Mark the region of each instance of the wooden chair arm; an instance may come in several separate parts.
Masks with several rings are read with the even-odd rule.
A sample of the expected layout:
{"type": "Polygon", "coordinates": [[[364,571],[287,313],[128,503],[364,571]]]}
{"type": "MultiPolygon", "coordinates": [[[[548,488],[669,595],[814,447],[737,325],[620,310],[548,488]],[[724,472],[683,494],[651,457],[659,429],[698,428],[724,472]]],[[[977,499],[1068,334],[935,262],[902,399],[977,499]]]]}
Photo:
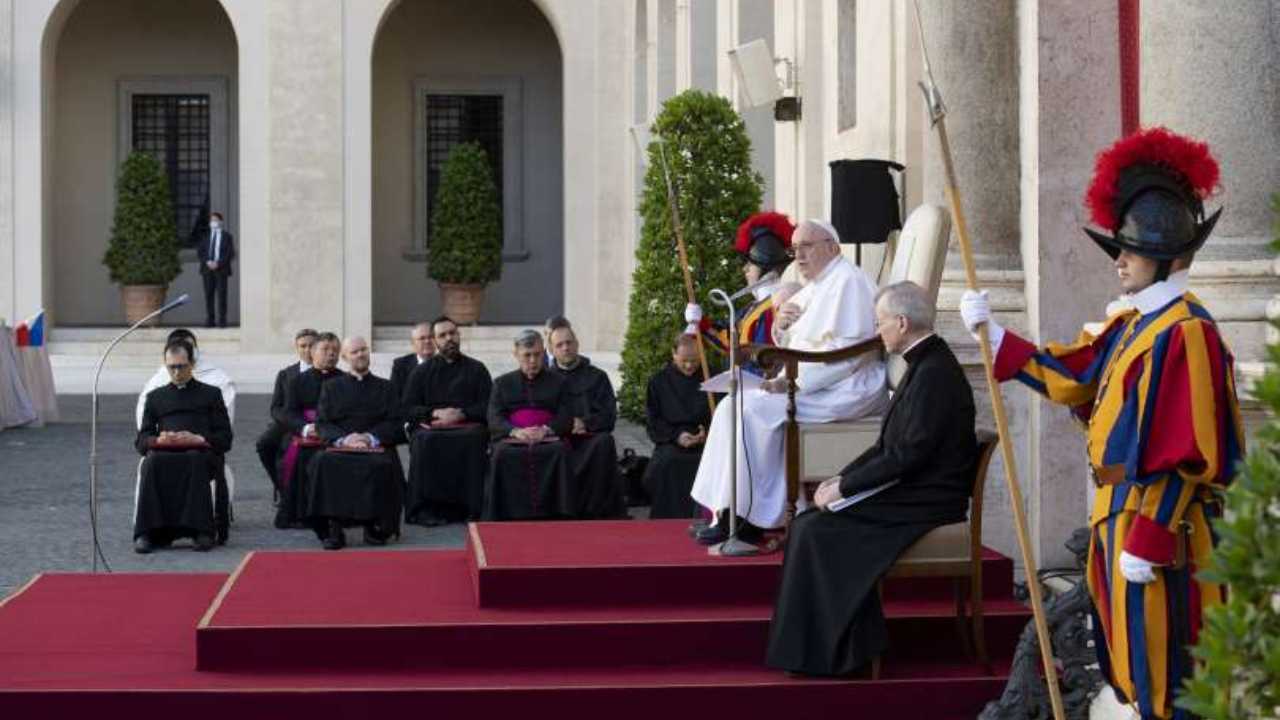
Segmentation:
{"type": "Polygon", "coordinates": [[[869,339],[844,348],[830,351],[807,351],[784,348],[770,345],[749,345],[744,347],[742,352],[737,354],[737,358],[744,358],[763,368],[772,368],[785,365],[789,361],[794,363],[807,362],[829,364],[857,357],[870,352],[883,350],[883,343],[878,335],[869,339]]]}

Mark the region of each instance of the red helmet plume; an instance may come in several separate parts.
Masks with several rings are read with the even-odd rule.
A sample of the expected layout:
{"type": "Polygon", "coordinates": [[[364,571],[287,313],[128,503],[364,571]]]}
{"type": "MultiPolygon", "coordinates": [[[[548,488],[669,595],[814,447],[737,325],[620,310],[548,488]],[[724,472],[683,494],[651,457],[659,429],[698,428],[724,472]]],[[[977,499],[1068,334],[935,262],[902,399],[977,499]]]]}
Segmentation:
{"type": "Polygon", "coordinates": [[[790,248],[795,226],[785,214],[774,212],[761,212],[752,215],[739,226],[736,234],[735,249],[738,253],[745,254],[749,252],[756,233],[752,232],[758,228],[765,230],[774,235],[782,244],[783,248],[790,248]]]}
{"type": "Polygon", "coordinates": [[[1125,206],[1141,192],[1142,187],[1123,188],[1126,172],[1139,167],[1162,171],[1179,185],[1188,202],[1198,210],[1203,202],[1218,186],[1220,172],[1218,163],[1211,153],[1207,143],[1174,133],[1163,126],[1138,131],[1118,141],[1098,155],[1093,178],[1084,198],[1094,224],[1115,233],[1122,223],[1125,206]]]}

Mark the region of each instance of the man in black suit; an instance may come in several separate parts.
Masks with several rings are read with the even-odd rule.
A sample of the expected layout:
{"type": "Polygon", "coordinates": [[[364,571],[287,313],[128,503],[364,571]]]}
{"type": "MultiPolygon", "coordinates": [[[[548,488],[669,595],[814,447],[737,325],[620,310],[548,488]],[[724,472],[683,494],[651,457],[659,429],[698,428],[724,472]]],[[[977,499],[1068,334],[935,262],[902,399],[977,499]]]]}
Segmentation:
{"type": "Polygon", "coordinates": [[[885,414],[878,442],[817,489],[814,499],[817,509],[798,515],[789,528],[779,594],[772,621],[766,662],[771,667],[811,675],[848,675],[879,655],[887,646],[886,626],[876,584],[902,553],[932,528],[965,520],[977,450],[973,394],[964,371],[947,344],[933,332],[934,307],[921,287],[906,281],[881,289],[876,301],[876,328],[888,351],[903,357],[908,367],[885,414]]]}
{"type": "Polygon", "coordinates": [[[292,363],[278,371],[274,385],[270,408],[270,420],[267,428],[257,440],[256,449],[258,456],[272,483],[278,501],[279,487],[277,473],[277,457],[280,450],[280,446],[288,430],[274,420],[274,415],[284,408],[286,393],[290,383],[302,372],[311,367],[311,347],[318,334],[315,329],[305,328],[295,333],[294,346],[299,362],[292,363]]]}
{"type": "Polygon", "coordinates": [[[215,295],[217,298],[217,321],[219,327],[226,327],[228,281],[232,274],[232,265],[236,256],[236,248],[233,235],[223,227],[223,218],[220,212],[211,212],[209,218],[209,229],[207,234],[198,244],[198,254],[206,301],[206,327],[214,327],[215,317],[215,295]]]}
{"type": "Polygon", "coordinates": [[[412,352],[398,357],[394,360],[390,379],[398,399],[402,398],[409,384],[409,379],[415,369],[435,355],[436,351],[432,330],[432,323],[422,322],[415,325],[411,332],[411,340],[412,352]]]}

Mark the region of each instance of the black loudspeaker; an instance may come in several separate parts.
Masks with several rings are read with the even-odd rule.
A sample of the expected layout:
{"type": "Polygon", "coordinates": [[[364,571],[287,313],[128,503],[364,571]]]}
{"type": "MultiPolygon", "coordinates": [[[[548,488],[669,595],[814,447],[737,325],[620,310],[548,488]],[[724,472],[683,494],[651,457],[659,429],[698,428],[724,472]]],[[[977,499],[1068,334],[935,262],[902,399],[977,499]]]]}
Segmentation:
{"type": "Polygon", "coordinates": [[[902,173],[906,167],[893,161],[870,159],[838,160],[830,162],[832,183],[831,222],[839,234],[841,243],[885,243],[891,231],[901,229],[901,206],[893,172],[902,173]]]}

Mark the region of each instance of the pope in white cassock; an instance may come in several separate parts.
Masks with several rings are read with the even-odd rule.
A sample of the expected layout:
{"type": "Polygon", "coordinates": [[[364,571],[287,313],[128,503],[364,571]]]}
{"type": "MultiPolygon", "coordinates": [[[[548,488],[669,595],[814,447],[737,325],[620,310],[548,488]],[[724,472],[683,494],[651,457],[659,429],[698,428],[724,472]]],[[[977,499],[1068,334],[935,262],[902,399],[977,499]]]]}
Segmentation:
{"type": "MultiPolygon", "coordinates": [[[[166,340],[166,344],[176,339],[184,339],[190,342],[197,352],[192,361],[195,366],[193,374],[194,379],[219,389],[226,407],[229,420],[234,426],[236,389],[233,379],[224,371],[211,363],[198,362],[199,355],[197,340],[194,334],[184,328],[171,332],[166,340]]],[[[162,364],[145,384],[137,399],[135,414],[135,428],[141,429],[146,398],[151,391],[170,384],[171,380],[167,369],[162,364]]],[[[229,463],[225,468],[225,475],[229,499],[234,497],[235,480],[229,463]]],[[[138,490],[141,485],[141,460],[135,486],[135,514],[138,506],[138,490]]]]}
{"type": "MultiPolygon", "coordinates": [[[[796,229],[792,243],[796,266],[807,284],[779,309],[775,321],[775,339],[779,346],[805,351],[830,351],[850,346],[875,336],[874,298],[877,288],[862,270],[841,255],[836,230],[824,221],[808,219],[796,229]]],[[[787,402],[785,378],[776,378],[742,392],[737,471],[737,515],[748,522],[739,533],[748,542],[758,540],[759,530],[783,526],[786,501],[784,440],[787,402]]],[[[885,366],[878,355],[870,354],[833,364],[800,363],[797,373],[796,415],[798,422],[815,423],[854,419],[881,412],[888,404],[885,366]]],[[[711,544],[724,540],[731,489],[730,456],[733,446],[729,401],[720,403],[715,412],[691,494],[694,500],[717,514],[711,526],[698,532],[698,542],[711,544]]]]}

